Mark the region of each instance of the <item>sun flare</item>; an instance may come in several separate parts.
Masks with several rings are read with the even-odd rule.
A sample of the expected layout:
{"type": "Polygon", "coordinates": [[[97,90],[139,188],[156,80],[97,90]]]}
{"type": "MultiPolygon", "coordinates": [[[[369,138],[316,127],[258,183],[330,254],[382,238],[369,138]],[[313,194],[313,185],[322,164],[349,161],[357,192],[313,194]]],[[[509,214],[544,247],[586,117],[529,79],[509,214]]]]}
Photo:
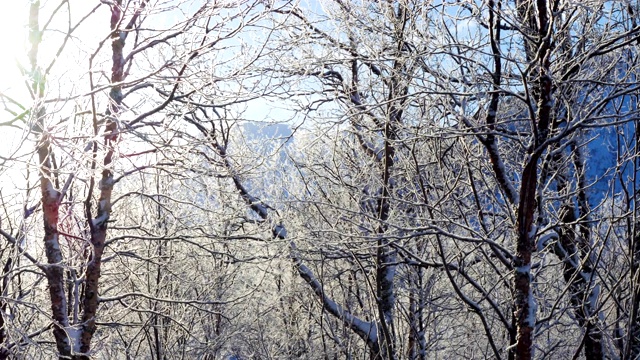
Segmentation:
{"type": "Polygon", "coordinates": [[[4,35],[0,37],[0,91],[6,91],[17,87],[24,86],[22,79],[23,75],[20,67],[27,66],[28,27],[29,15],[29,9],[27,2],[9,2],[3,6],[5,10],[0,15],[0,33],[4,35]]]}

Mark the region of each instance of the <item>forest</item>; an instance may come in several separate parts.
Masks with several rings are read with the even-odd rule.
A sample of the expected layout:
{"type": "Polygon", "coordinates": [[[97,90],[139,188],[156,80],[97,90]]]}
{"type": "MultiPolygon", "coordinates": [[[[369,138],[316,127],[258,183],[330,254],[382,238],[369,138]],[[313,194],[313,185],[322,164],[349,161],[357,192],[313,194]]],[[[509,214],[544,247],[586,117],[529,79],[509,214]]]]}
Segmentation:
{"type": "Polygon", "coordinates": [[[630,0],[27,0],[3,5],[0,74],[0,359],[199,359],[203,360],[302,359],[436,360],[441,359],[640,359],[640,204],[640,137],[636,131],[640,124],[640,1],[630,0]]]}

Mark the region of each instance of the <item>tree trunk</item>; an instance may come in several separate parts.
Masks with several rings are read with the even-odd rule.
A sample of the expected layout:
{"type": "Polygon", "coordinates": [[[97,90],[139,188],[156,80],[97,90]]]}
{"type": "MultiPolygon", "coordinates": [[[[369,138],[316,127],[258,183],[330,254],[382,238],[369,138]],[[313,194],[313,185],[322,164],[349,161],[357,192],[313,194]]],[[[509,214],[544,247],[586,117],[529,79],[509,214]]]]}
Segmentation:
{"type": "Polygon", "coordinates": [[[532,288],[531,259],[534,247],[533,240],[533,224],[534,212],[536,207],[535,200],[537,185],[537,164],[539,156],[533,153],[523,172],[520,194],[520,201],[517,216],[517,236],[515,266],[514,290],[515,294],[514,313],[517,327],[516,344],[516,360],[530,360],[533,356],[533,343],[536,313],[536,304],[532,288]]]}

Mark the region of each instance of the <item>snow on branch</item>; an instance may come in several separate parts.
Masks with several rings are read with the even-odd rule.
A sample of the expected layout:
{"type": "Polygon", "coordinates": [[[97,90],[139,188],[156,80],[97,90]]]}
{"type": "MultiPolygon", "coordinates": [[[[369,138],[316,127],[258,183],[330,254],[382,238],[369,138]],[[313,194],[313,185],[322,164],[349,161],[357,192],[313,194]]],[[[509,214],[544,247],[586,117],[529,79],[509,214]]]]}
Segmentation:
{"type": "MultiPolygon", "coordinates": [[[[378,345],[378,340],[377,327],[375,323],[364,321],[346,311],[338,304],[326,295],[322,286],[309,268],[305,266],[297,252],[297,248],[294,242],[290,240],[290,256],[294,263],[296,269],[303,280],[311,287],[314,292],[320,299],[325,309],[332,315],[339,319],[348,327],[366,342],[370,345],[378,345]]],[[[269,221],[269,216],[268,209],[272,208],[250,194],[246,187],[243,185],[237,175],[233,175],[232,178],[237,190],[250,208],[259,215],[262,220],[269,221]]],[[[285,239],[287,236],[287,231],[283,223],[273,225],[272,234],[274,238],[285,239]]],[[[229,161],[225,161],[225,165],[232,174],[234,173],[229,161]]]]}
{"type": "Polygon", "coordinates": [[[322,302],[324,308],[331,314],[342,321],[348,327],[369,344],[377,344],[378,340],[377,329],[375,323],[363,321],[346,311],[338,304],[326,295],[322,286],[309,268],[305,266],[297,253],[297,249],[295,243],[290,241],[291,257],[299,274],[312,289],[322,302]]]}

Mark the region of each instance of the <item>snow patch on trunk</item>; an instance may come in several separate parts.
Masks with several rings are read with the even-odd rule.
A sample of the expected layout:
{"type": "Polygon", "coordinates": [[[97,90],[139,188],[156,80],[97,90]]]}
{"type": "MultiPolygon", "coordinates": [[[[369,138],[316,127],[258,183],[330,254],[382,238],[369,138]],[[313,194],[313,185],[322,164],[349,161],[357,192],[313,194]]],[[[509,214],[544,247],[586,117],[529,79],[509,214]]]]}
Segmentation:
{"type": "Polygon", "coordinates": [[[62,261],[61,253],[60,249],[59,244],[58,234],[54,234],[50,240],[49,241],[51,245],[51,248],[54,250],[53,255],[54,256],[53,261],[56,263],[61,263],[62,261]]]}
{"type": "Polygon", "coordinates": [[[47,184],[47,193],[49,197],[56,199],[58,198],[59,192],[55,189],[50,181],[48,181],[47,184]]]}
{"type": "Polygon", "coordinates": [[[82,332],[81,328],[76,326],[72,326],[72,327],[65,328],[67,335],[71,342],[72,351],[75,353],[80,353],[81,351],[81,338],[82,332]]]}
{"type": "Polygon", "coordinates": [[[529,292],[527,298],[528,308],[528,312],[527,316],[526,321],[531,327],[535,327],[537,308],[537,303],[534,297],[533,293],[533,289],[529,289],[529,292]]]}
{"type": "Polygon", "coordinates": [[[105,222],[106,221],[108,217],[108,213],[107,212],[103,212],[100,216],[92,220],[92,222],[94,226],[98,226],[105,222]]]}
{"type": "Polygon", "coordinates": [[[593,287],[587,301],[589,308],[589,315],[593,315],[595,311],[598,298],[600,293],[600,289],[601,289],[599,284],[598,284],[593,287]]]}

